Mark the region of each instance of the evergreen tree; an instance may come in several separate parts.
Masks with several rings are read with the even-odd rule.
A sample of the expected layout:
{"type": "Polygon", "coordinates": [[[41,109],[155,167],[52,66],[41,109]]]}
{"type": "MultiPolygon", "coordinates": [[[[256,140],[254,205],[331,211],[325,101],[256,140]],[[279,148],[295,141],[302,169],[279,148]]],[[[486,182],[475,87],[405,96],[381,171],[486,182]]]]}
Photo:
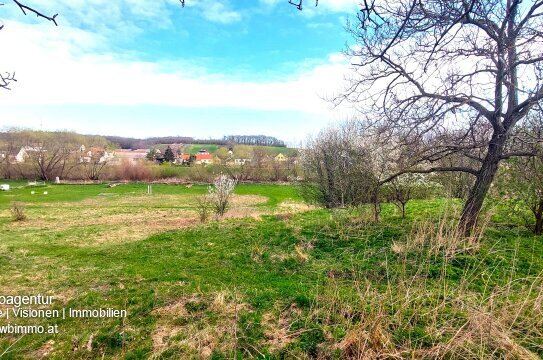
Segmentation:
{"type": "Polygon", "coordinates": [[[167,162],[172,162],[175,160],[175,156],[170,146],[169,145],[165,151],[164,156],[164,161],[167,162]]]}
{"type": "Polygon", "coordinates": [[[146,156],[147,160],[152,161],[154,160],[157,152],[156,149],[152,148],[153,149],[150,149],[146,156]]]}

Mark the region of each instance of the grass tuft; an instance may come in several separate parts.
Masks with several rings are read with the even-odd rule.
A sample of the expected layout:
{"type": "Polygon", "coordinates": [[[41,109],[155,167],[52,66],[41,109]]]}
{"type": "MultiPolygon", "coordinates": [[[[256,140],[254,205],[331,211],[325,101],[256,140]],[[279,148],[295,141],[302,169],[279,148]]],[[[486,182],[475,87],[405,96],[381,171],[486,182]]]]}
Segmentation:
{"type": "Polygon", "coordinates": [[[25,213],[25,207],[23,203],[19,202],[13,202],[10,209],[12,217],[14,221],[23,221],[27,219],[27,217],[25,213]]]}

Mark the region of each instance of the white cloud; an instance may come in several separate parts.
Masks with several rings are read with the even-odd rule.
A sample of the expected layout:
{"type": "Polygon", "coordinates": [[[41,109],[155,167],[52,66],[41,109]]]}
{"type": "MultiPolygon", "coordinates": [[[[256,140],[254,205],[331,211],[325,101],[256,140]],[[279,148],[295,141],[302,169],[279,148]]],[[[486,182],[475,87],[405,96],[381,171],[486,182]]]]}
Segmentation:
{"type": "Polygon", "coordinates": [[[327,9],[337,12],[350,12],[359,8],[360,0],[322,0],[319,2],[319,6],[323,5],[322,6],[327,9]]]}
{"type": "Polygon", "coordinates": [[[229,24],[241,21],[242,17],[241,13],[230,8],[229,2],[222,1],[216,0],[187,0],[186,5],[188,7],[193,7],[198,10],[205,19],[209,21],[218,23],[223,24],[229,24]]]}
{"type": "Polygon", "coordinates": [[[138,105],[145,104],[184,107],[227,107],[245,109],[288,111],[298,111],[306,113],[327,113],[331,106],[320,97],[332,95],[341,89],[342,79],[348,67],[339,55],[331,55],[327,63],[315,66],[284,81],[260,82],[239,80],[209,73],[199,68],[193,71],[190,66],[181,66],[175,71],[169,63],[166,68],[159,63],[127,60],[118,54],[97,55],[91,50],[102,47],[102,39],[88,32],[64,26],[62,31],[44,31],[45,24],[27,25],[9,22],[9,31],[4,32],[0,38],[0,48],[13,50],[0,57],[0,70],[17,70],[19,81],[11,92],[2,94],[0,105],[20,106],[40,104],[51,105],[97,104],[102,105],[138,105]]]}
{"type": "Polygon", "coordinates": [[[232,10],[227,9],[224,4],[217,2],[213,2],[207,6],[203,11],[204,17],[209,20],[215,22],[226,24],[232,23],[240,21],[242,17],[240,13],[232,10]]]}
{"type": "MultiPolygon", "coordinates": [[[[52,15],[58,13],[57,21],[60,25],[84,28],[95,33],[103,34],[107,36],[128,37],[140,32],[151,25],[160,28],[166,28],[171,26],[169,0],[157,0],[151,1],[141,0],[43,0],[35,4],[36,9],[43,13],[52,15]]],[[[39,23],[44,21],[30,15],[25,17],[14,3],[10,2],[3,7],[7,9],[5,15],[7,19],[39,23]]]]}
{"type": "MultiPolygon", "coordinates": [[[[315,6],[315,0],[303,0],[303,12],[308,16],[312,16],[317,14],[320,12],[340,12],[351,13],[356,10],[359,6],[360,0],[321,0],[318,2],[318,6],[315,6]]],[[[258,0],[261,4],[268,7],[272,7],[278,5],[288,5],[288,0],[258,0]]],[[[298,3],[298,0],[295,0],[294,3],[298,3]]]]}

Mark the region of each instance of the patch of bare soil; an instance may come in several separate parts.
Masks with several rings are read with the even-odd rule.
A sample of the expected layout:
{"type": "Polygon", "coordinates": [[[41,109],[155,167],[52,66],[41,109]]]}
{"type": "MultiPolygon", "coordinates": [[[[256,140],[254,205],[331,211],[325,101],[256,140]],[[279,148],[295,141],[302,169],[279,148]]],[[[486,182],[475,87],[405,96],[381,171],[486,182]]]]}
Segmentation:
{"type": "Polygon", "coordinates": [[[159,354],[167,348],[171,338],[177,335],[182,329],[174,327],[166,326],[158,326],[155,330],[152,335],[153,347],[153,354],[159,354]]]}
{"type": "Polygon", "coordinates": [[[54,340],[49,340],[40,348],[33,354],[33,358],[38,359],[44,359],[49,357],[54,350],[54,346],[55,342],[54,340]]]}

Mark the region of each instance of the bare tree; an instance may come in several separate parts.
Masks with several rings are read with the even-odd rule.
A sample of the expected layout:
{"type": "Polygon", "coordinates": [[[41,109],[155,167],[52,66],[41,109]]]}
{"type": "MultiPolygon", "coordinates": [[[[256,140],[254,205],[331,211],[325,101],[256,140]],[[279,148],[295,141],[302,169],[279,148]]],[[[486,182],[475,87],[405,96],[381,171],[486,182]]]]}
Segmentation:
{"type": "MultiPolygon", "coordinates": [[[[514,144],[517,151],[524,151],[528,153],[537,153],[537,156],[529,157],[520,157],[508,159],[503,163],[500,169],[496,188],[500,196],[513,205],[512,211],[520,210],[519,214],[523,215],[526,208],[532,212],[535,222],[533,229],[534,234],[539,235],[543,234],[543,145],[541,141],[543,130],[543,112],[531,113],[527,118],[523,127],[518,130],[524,133],[522,137],[516,138],[523,142],[514,144]]],[[[529,219],[527,223],[532,223],[529,219]]]]}
{"type": "MultiPolygon", "coordinates": [[[[58,14],[51,16],[46,15],[32,7],[25,4],[20,1],[16,0],[11,1],[21,10],[24,15],[32,14],[36,15],[36,17],[44,19],[53,23],[58,27],[57,18],[58,14]]],[[[15,76],[15,72],[5,72],[0,74],[0,88],[10,90],[10,84],[17,81],[15,76]]],[[[4,25],[0,25],[0,30],[4,29],[4,25]]],[[[0,3],[0,6],[6,5],[4,3],[0,3]]]]}
{"type": "Polygon", "coordinates": [[[228,176],[236,180],[237,183],[241,182],[246,181],[250,179],[253,172],[253,169],[250,162],[243,162],[238,165],[232,163],[226,162],[221,168],[228,176]]]}
{"type": "Polygon", "coordinates": [[[301,156],[304,172],[304,181],[302,189],[306,200],[318,203],[328,208],[351,206],[367,203],[377,204],[374,210],[378,210],[378,188],[379,182],[378,177],[374,172],[374,160],[377,158],[363,142],[359,134],[358,126],[352,122],[347,122],[336,127],[332,127],[321,131],[317,137],[309,140],[301,156]]]}
{"type": "Polygon", "coordinates": [[[252,157],[251,162],[255,169],[260,170],[264,168],[265,164],[269,159],[269,157],[265,150],[261,148],[254,148],[252,152],[252,157]]]}
{"type": "Polygon", "coordinates": [[[441,189],[441,185],[431,180],[430,175],[426,174],[418,174],[404,174],[396,178],[383,186],[383,193],[387,200],[397,206],[401,213],[401,217],[405,219],[405,212],[407,203],[413,199],[422,199],[427,198],[435,194],[436,190],[441,189]]]}
{"type": "Polygon", "coordinates": [[[65,132],[32,132],[27,135],[26,144],[23,148],[25,161],[30,163],[34,170],[35,175],[40,179],[46,181],[50,181],[57,177],[62,177],[79,164],[80,155],[77,149],[82,145],[80,138],[77,134],[65,132]]]}
{"type": "Polygon", "coordinates": [[[12,158],[20,147],[20,143],[16,137],[9,131],[0,133],[0,177],[5,179],[9,179],[13,178],[16,172],[12,163],[12,158]]]}
{"type": "Polygon", "coordinates": [[[459,225],[466,231],[470,231],[475,225],[484,200],[501,161],[514,156],[532,156],[530,152],[508,151],[522,121],[543,96],[542,76],[543,72],[543,0],[437,0],[425,1],[413,0],[383,1],[369,0],[364,2],[355,22],[348,27],[358,43],[347,51],[352,58],[356,74],[347,90],[334,100],[358,103],[372,122],[372,128],[384,138],[399,139],[398,147],[418,142],[417,159],[413,159],[410,167],[390,176],[389,181],[402,172],[460,171],[469,174],[475,178],[463,210],[459,225]],[[469,158],[476,166],[441,165],[440,161],[454,154],[469,158]]]}
{"type": "Polygon", "coordinates": [[[104,170],[108,163],[108,162],[105,156],[105,151],[103,152],[91,152],[90,156],[84,157],[80,160],[84,171],[85,177],[88,180],[99,180],[104,170]]]}
{"type": "Polygon", "coordinates": [[[543,232],[543,157],[530,157],[528,158],[516,158],[508,160],[504,165],[499,178],[498,186],[509,201],[514,203],[513,211],[517,206],[523,209],[527,208],[532,212],[535,223],[533,227],[533,233],[540,236],[543,232]]]}

